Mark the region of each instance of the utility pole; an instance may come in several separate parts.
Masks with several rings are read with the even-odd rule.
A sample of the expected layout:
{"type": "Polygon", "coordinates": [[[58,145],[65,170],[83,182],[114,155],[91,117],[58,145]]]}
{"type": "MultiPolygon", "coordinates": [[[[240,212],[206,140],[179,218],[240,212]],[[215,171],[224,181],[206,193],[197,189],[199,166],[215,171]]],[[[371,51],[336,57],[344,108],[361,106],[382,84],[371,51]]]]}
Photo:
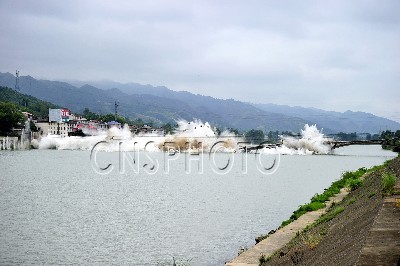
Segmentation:
{"type": "Polygon", "coordinates": [[[117,101],[115,101],[115,121],[117,121],[118,116],[118,112],[119,102],[117,101]]]}
{"type": "Polygon", "coordinates": [[[15,89],[16,91],[20,91],[19,80],[19,72],[20,71],[16,70],[16,80],[15,89]]]}

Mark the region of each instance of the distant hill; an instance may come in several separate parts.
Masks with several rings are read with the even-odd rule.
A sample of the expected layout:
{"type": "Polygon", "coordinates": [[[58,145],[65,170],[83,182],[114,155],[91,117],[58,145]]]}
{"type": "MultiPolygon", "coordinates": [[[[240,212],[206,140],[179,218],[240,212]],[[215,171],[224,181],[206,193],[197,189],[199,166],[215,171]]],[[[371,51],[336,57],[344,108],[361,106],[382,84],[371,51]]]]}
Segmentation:
{"type": "MultiPolygon", "coordinates": [[[[351,115],[350,113],[338,113],[300,107],[296,110],[289,106],[267,105],[255,105],[230,99],[226,100],[218,99],[209,96],[197,95],[184,91],[177,92],[162,86],[158,87],[134,83],[122,84],[110,81],[100,82],[65,82],[42,80],[37,80],[29,76],[21,76],[20,81],[20,88],[21,92],[58,105],[69,108],[74,112],[81,113],[87,106],[92,112],[101,113],[112,113],[114,109],[114,101],[118,100],[120,104],[120,114],[132,118],[151,119],[159,123],[172,122],[178,119],[184,119],[189,120],[200,119],[222,128],[236,128],[240,130],[259,129],[266,131],[273,130],[298,132],[306,123],[315,124],[319,127],[324,127],[324,133],[349,132],[366,132],[375,133],[382,129],[400,129],[400,124],[389,120],[365,113],[351,115]]],[[[15,76],[9,73],[0,73],[0,85],[13,88],[15,84],[15,76]]]]}
{"type": "MultiPolygon", "coordinates": [[[[396,130],[400,128],[400,123],[368,113],[347,111],[343,113],[339,112],[329,111],[314,108],[294,107],[285,105],[267,104],[251,104],[254,106],[270,114],[280,114],[282,117],[271,115],[270,120],[276,120],[281,122],[286,125],[286,120],[290,123],[296,122],[303,123],[316,124],[320,128],[324,128],[325,133],[330,133],[347,132],[345,133],[355,132],[364,133],[362,132],[377,133],[382,130],[396,130]]],[[[202,105],[213,110],[213,108],[218,106],[215,102],[220,100],[205,96],[199,95],[195,95],[191,93],[183,91],[178,92],[171,90],[166,87],[162,86],[155,87],[150,85],[143,85],[136,83],[129,83],[125,84],[109,81],[91,82],[90,84],[103,89],[111,88],[117,88],[128,94],[149,94],[172,99],[177,99],[197,105],[202,105]]]]}
{"type": "Polygon", "coordinates": [[[400,129],[400,124],[394,121],[385,118],[379,117],[369,113],[348,111],[342,113],[342,112],[327,111],[315,108],[293,107],[284,105],[268,104],[253,104],[258,108],[270,112],[275,112],[284,114],[290,116],[295,116],[308,121],[311,121],[323,128],[328,128],[336,132],[356,132],[361,133],[365,132],[376,133],[383,130],[392,130],[394,131],[400,129]]]}
{"type": "MultiPolygon", "coordinates": [[[[149,89],[147,94],[141,93],[126,93],[117,88],[103,90],[87,84],[78,88],[65,82],[42,80],[37,80],[29,76],[21,76],[20,81],[20,92],[69,108],[75,112],[82,112],[86,106],[93,112],[106,113],[112,113],[115,99],[119,101],[121,114],[132,118],[153,119],[157,122],[163,123],[181,119],[191,120],[198,119],[209,122],[216,126],[223,128],[233,127],[240,130],[261,129],[266,131],[273,130],[283,130],[298,131],[306,123],[302,119],[290,117],[281,114],[271,113],[261,110],[249,104],[233,100],[221,100],[206,96],[195,95],[187,92],[176,92],[166,89],[157,93],[149,89]]],[[[15,86],[15,76],[9,73],[0,73],[0,85],[11,87],[15,86]]]]}

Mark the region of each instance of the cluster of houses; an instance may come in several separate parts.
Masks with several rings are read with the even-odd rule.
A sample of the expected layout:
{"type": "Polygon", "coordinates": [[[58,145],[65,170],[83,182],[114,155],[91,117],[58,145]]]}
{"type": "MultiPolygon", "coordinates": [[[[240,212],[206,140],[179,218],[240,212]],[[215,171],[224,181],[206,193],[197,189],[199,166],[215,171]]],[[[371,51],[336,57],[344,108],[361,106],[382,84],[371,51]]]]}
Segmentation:
{"type": "MultiPolygon", "coordinates": [[[[118,122],[114,121],[106,122],[94,120],[88,120],[80,115],[73,114],[67,109],[49,109],[49,116],[48,120],[39,120],[33,121],[38,131],[41,136],[53,135],[57,135],[63,137],[67,137],[73,135],[79,135],[83,133],[95,134],[95,132],[99,131],[103,131],[113,127],[121,128],[123,126],[118,122]]],[[[141,127],[133,126],[129,126],[130,130],[135,134],[148,133],[164,134],[164,130],[159,128],[153,128],[147,125],[141,127]]]]}
{"type": "MultiPolygon", "coordinates": [[[[25,121],[21,126],[14,128],[11,136],[0,136],[0,150],[29,149],[32,140],[35,139],[50,135],[55,135],[60,137],[77,136],[94,135],[99,131],[104,131],[109,129],[112,127],[121,128],[123,125],[115,121],[106,122],[93,120],[88,120],[80,115],[74,114],[67,109],[49,109],[49,119],[35,119],[31,113],[27,112],[22,112],[25,117],[25,121]],[[32,122],[35,126],[36,130],[31,128],[32,122]]],[[[147,134],[151,133],[159,135],[165,135],[165,132],[163,128],[154,128],[148,125],[138,126],[132,125],[128,127],[132,133],[136,135],[147,134]]]]}
{"type": "MultiPolygon", "coordinates": [[[[82,116],[73,114],[67,109],[49,109],[49,116],[48,120],[41,120],[33,121],[40,135],[44,136],[49,135],[58,135],[62,137],[66,137],[74,134],[80,131],[89,130],[87,131],[107,130],[110,126],[108,123],[96,121],[88,120],[82,116]]],[[[117,121],[112,124],[118,127],[122,126],[118,122],[117,121]]]]}

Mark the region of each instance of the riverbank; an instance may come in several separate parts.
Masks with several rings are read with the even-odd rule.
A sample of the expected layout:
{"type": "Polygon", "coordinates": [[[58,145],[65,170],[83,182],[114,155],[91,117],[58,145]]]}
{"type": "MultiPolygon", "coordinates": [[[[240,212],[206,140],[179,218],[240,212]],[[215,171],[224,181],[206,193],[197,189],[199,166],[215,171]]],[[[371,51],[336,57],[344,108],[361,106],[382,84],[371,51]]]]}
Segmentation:
{"type": "Polygon", "coordinates": [[[335,203],[329,208],[307,213],[288,225],[282,228],[252,248],[244,252],[227,265],[259,265],[259,261],[264,265],[353,265],[358,263],[363,264],[360,258],[364,257],[370,260],[374,255],[372,245],[377,244],[370,232],[376,222],[379,213],[383,213],[380,217],[385,221],[381,227],[375,230],[382,232],[387,228],[391,229],[384,233],[387,237],[385,244],[389,249],[381,245],[376,253],[385,254],[384,258],[391,258],[392,262],[400,257],[400,250],[395,239],[400,239],[399,231],[400,225],[390,223],[400,221],[400,206],[394,208],[396,202],[400,196],[393,196],[389,199],[382,190],[382,174],[386,172],[394,173],[397,177],[397,183],[399,187],[400,165],[399,157],[382,166],[373,168],[374,170],[364,175],[362,184],[349,193],[340,203],[335,203]],[[361,256],[363,247],[368,244],[369,248],[363,251],[365,255],[361,256]],[[394,218],[389,220],[385,219],[389,212],[394,218]],[[385,205],[388,210],[382,211],[385,205]]]}

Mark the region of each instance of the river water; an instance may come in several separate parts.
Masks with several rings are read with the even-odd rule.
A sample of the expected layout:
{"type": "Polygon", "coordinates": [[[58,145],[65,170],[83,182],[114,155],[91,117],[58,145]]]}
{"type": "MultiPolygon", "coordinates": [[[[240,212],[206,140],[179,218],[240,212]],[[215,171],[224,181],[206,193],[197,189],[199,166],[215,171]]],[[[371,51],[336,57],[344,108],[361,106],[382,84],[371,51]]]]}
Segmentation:
{"type": "Polygon", "coordinates": [[[94,164],[89,151],[49,150],[11,151],[0,151],[0,264],[41,264],[152,265],[171,265],[172,257],[182,261],[191,260],[191,265],[221,265],[235,256],[240,248],[253,245],[255,237],[279,226],[299,205],[307,202],[316,193],[320,193],[334,181],[338,179],[343,171],[380,164],[396,155],[377,146],[353,146],[335,150],[336,155],[281,156],[275,162],[274,173],[266,175],[260,172],[253,154],[246,158],[239,154],[230,157],[226,154],[217,154],[212,158],[205,156],[200,168],[196,157],[174,156],[168,168],[164,153],[140,153],[135,155],[136,160],[141,159],[140,168],[127,164],[123,173],[119,164],[120,160],[118,152],[99,153],[94,164]],[[109,162],[114,165],[106,170],[102,170],[109,162]],[[227,164],[229,159],[230,166],[224,170],[219,170],[227,164]],[[191,174],[186,173],[190,164],[191,174]],[[103,174],[111,169],[111,173],[103,174]]]}

